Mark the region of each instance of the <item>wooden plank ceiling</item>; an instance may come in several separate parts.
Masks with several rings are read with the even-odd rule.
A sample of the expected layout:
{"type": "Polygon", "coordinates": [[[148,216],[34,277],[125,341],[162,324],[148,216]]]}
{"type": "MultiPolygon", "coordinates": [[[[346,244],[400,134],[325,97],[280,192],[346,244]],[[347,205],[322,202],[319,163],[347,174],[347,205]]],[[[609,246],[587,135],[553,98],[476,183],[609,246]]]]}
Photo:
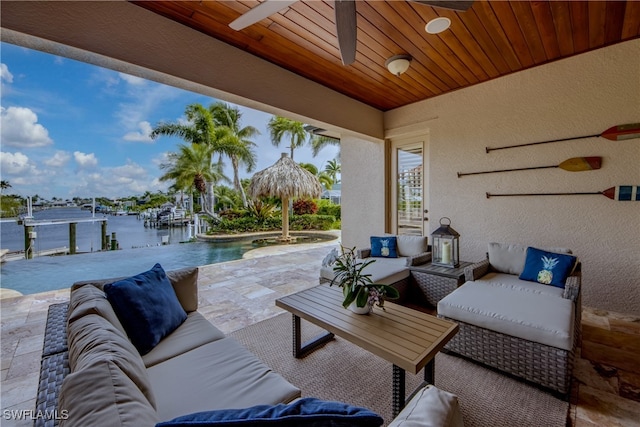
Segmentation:
{"type": "Polygon", "coordinates": [[[388,1],[357,1],[357,46],[356,61],[348,66],[342,66],[336,37],[333,1],[302,0],[274,15],[240,31],[229,29],[229,23],[260,2],[252,0],[230,1],[133,1],[133,3],[202,32],[374,107],[384,111],[429,98],[515,72],[609,45],[640,37],[640,1],[492,1],[476,0],[467,12],[457,12],[404,0],[388,1]],[[413,58],[409,70],[401,76],[395,76],[386,71],[385,60],[395,54],[409,54],[413,58]],[[450,29],[436,35],[425,32],[425,23],[439,16],[448,17],[452,23],[450,29]]]}

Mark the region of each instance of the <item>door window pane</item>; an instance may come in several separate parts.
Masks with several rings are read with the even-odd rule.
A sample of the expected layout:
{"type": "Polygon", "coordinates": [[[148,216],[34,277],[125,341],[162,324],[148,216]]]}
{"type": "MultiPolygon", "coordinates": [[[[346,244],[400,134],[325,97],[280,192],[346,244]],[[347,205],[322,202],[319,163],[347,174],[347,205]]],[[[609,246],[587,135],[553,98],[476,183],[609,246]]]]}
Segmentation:
{"type": "Polygon", "coordinates": [[[423,210],[422,206],[423,194],[423,159],[421,146],[413,148],[398,148],[397,154],[397,234],[416,235],[423,236],[423,210]]]}

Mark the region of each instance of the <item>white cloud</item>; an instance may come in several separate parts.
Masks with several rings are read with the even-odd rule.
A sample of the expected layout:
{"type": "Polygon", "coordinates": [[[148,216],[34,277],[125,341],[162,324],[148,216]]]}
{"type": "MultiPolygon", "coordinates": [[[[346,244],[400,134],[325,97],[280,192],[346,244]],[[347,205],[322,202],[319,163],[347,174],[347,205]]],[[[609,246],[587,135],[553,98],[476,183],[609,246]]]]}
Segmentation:
{"type": "Polygon", "coordinates": [[[139,131],[134,131],[126,133],[123,138],[127,141],[140,142],[149,143],[153,143],[153,139],[150,136],[152,129],[151,124],[147,121],[141,121],[138,125],[139,131]]]}
{"type": "Polygon", "coordinates": [[[13,153],[7,152],[3,152],[0,161],[3,175],[17,175],[27,173],[34,167],[33,165],[27,156],[20,152],[13,153]]]}
{"type": "Polygon", "coordinates": [[[59,150],[54,154],[54,156],[48,159],[43,161],[46,166],[58,168],[65,166],[69,162],[71,158],[71,154],[65,151],[59,150]]]}
{"type": "Polygon", "coordinates": [[[77,187],[70,189],[70,194],[86,197],[93,195],[100,195],[110,197],[120,197],[141,194],[147,191],[166,191],[168,186],[166,183],[160,183],[156,177],[150,175],[148,171],[140,165],[128,159],[125,165],[114,167],[101,169],[99,168],[87,174],[82,174],[81,179],[76,179],[77,187]]]}
{"type": "Polygon", "coordinates": [[[37,123],[38,119],[37,115],[29,108],[19,107],[12,107],[6,108],[0,107],[1,119],[1,129],[2,143],[9,146],[30,148],[47,146],[53,143],[52,139],[48,136],[48,130],[42,125],[37,123]]]}
{"type": "Polygon", "coordinates": [[[94,153],[87,154],[77,151],[76,150],[73,154],[76,163],[80,169],[91,168],[97,166],[98,162],[96,158],[94,153]]]}
{"type": "Polygon", "coordinates": [[[146,85],[147,81],[144,79],[134,76],[119,72],[118,74],[120,78],[129,84],[137,86],[141,86],[146,85]]]}
{"type": "Polygon", "coordinates": [[[6,64],[2,63],[0,65],[0,80],[7,81],[5,82],[12,83],[13,81],[13,76],[11,72],[9,70],[6,64]]]}

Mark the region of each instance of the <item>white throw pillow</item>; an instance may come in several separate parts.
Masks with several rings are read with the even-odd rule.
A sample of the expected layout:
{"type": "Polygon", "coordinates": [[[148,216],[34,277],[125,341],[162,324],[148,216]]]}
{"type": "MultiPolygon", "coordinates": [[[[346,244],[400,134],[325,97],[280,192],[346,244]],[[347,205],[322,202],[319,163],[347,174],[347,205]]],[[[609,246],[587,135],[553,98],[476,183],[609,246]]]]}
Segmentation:
{"type": "Polygon", "coordinates": [[[397,235],[397,246],[398,256],[405,257],[410,256],[414,256],[428,251],[427,237],[419,236],[401,235],[397,235]]]}
{"type": "Polygon", "coordinates": [[[390,423],[388,427],[463,427],[463,420],[457,396],[453,394],[439,389],[432,385],[428,385],[417,393],[394,420],[390,423]]]}

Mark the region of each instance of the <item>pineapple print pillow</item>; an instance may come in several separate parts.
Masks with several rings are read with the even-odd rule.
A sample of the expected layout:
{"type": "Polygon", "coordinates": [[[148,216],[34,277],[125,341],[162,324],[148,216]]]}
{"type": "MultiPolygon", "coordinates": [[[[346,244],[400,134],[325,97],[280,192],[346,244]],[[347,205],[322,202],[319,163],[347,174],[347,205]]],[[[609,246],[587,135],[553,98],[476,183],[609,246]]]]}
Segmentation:
{"type": "Polygon", "coordinates": [[[376,257],[397,258],[397,240],[395,236],[389,236],[379,237],[373,236],[370,237],[371,251],[371,256],[376,257]]]}
{"type": "Polygon", "coordinates": [[[558,287],[564,288],[567,277],[571,274],[576,265],[577,257],[571,255],[554,253],[531,247],[527,247],[525,265],[523,271],[519,277],[520,279],[558,287]]]}

